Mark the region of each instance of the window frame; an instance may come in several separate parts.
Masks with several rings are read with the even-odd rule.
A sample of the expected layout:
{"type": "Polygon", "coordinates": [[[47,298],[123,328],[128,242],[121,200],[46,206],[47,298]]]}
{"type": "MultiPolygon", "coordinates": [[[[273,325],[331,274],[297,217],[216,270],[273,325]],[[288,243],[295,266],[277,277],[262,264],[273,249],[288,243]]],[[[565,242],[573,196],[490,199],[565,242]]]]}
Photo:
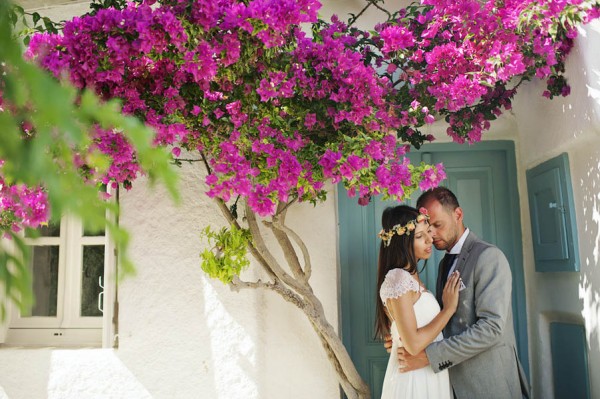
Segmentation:
{"type": "MultiPolygon", "coordinates": [[[[59,246],[57,305],[56,316],[21,316],[20,311],[14,304],[10,304],[4,344],[14,346],[49,346],[68,347],[87,346],[111,348],[116,346],[116,294],[117,254],[108,230],[104,231],[103,235],[85,236],[82,222],[73,216],[67,215],[60,219],[60,236],[52,237],[23,238],[30,247],[55,245],[59,246]],[[104,245],[103,286],[102,294],[103,311],[101,316],[81,316],[81,300],[84,246],[104,245]]],[[[115,215],[107,215],[115,221],[115,215]]]]}

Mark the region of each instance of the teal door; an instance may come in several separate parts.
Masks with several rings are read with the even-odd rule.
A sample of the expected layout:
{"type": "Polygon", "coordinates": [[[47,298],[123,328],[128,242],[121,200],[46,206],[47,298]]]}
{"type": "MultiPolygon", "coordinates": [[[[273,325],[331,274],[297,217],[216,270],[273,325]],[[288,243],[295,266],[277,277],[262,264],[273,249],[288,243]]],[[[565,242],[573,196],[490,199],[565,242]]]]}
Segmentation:
{"type": "MultiPolygon", "coordinates": [[[[448,187],[456,194],[465,214],[465,225],[481,238],[498,246],[505,253],[511,266],[513,277],[513,307],[515,331],[520,359],[528,374],[528,359],[525,294],[522,261],[522,248],[518,193],[513,142],[505,141],[482,142],[468,147],[452,143],[424,145],[420,151],[415,151],[410,154],[411,161],[417,164],[422,161],[432,164],[443,162],[448,178],[441,184],[448,187]]],[[[356,198],[349,198],[342,187],[338,198],[340,238],[342,325],[343,341],[359,371],[371,388],[371,394],[374,399],[379,398],[388,358],[381,342],[374,340],[374,325],[375,303],[378,298],[375,287],[379,241],[376,236],[380,228],[381,214],[386,207],[397,203],[375,199],[366,207],[358,205],[356,198]]],[[[435,283],[437,276],[437,265],[444,253],[436,251],[422,272],[422,279],[430,290],[435,291],[435,283]]],[[[413,206],[420,193],[415,193],[407,203],[413,206]]]]}

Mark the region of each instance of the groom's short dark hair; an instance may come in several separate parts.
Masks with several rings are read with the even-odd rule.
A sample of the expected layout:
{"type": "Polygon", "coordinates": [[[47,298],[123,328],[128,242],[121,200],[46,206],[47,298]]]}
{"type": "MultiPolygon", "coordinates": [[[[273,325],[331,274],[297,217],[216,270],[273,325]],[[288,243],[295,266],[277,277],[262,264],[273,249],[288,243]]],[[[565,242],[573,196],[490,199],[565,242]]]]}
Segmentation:
{"type": "Polygon", "coordinates": [[[452,191],[445,187],[440,186],[435,188],[428,190],[421,194],[417,201],[416,206],[418,208],[423,207],[427,203],[432,200],[437,200],[442,206],[448,210],[454,210],[460,206],[456,196],[452,191]]]}

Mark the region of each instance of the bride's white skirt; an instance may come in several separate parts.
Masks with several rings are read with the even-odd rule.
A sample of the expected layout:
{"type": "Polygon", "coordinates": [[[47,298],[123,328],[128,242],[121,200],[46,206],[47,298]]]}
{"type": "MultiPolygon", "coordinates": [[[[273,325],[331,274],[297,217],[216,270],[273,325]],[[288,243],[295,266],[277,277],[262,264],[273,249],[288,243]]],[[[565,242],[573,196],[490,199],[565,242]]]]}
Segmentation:
{"type": "MultiPolygon", "coordinates": [[[[394,321],[391,326],[391,332],[393,345],[387,367],[382,390],[382,399],[451,399],[453,398],[448,371],[444,370],[435,374],[429,365],[421,369],[403,373],[399,373],[399,365],[397,357],[397,348],[402,344],[394,321]]],[[[439,306],[434,296],[429,292],[423,292],[414,305],[414,309],[418,327],[422,327],[431,321],[439,311],[439,306]]],[[[441,332],[435,340],[436,341],[443,339],[441,332]]]]}
{"type": "Polygon", "coordinates": [[[387,368],[382,391],[381,399],[451,399],[451,389],[449,380],[448,371],[444,370],[438,373],[434,373],[430,366],[420,369],[404,373],[398,372],[398,363],[396,355],[396,346],[394,345],[387,368]]]}

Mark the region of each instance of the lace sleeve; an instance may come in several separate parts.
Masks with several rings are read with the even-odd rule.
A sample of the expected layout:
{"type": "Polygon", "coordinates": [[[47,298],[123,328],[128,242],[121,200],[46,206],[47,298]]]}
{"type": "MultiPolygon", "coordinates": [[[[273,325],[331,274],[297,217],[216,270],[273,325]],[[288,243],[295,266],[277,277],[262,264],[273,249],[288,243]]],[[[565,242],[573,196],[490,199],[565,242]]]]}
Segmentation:
{"type": "Polygon", "coordinates": [[[397,268],[388,271],[380,289],[380,297],[384,305],[385,305],[387,299],[400,297],[410,291],[420,292],[420,288],[419,284],[406,270],[397,268]]]}

